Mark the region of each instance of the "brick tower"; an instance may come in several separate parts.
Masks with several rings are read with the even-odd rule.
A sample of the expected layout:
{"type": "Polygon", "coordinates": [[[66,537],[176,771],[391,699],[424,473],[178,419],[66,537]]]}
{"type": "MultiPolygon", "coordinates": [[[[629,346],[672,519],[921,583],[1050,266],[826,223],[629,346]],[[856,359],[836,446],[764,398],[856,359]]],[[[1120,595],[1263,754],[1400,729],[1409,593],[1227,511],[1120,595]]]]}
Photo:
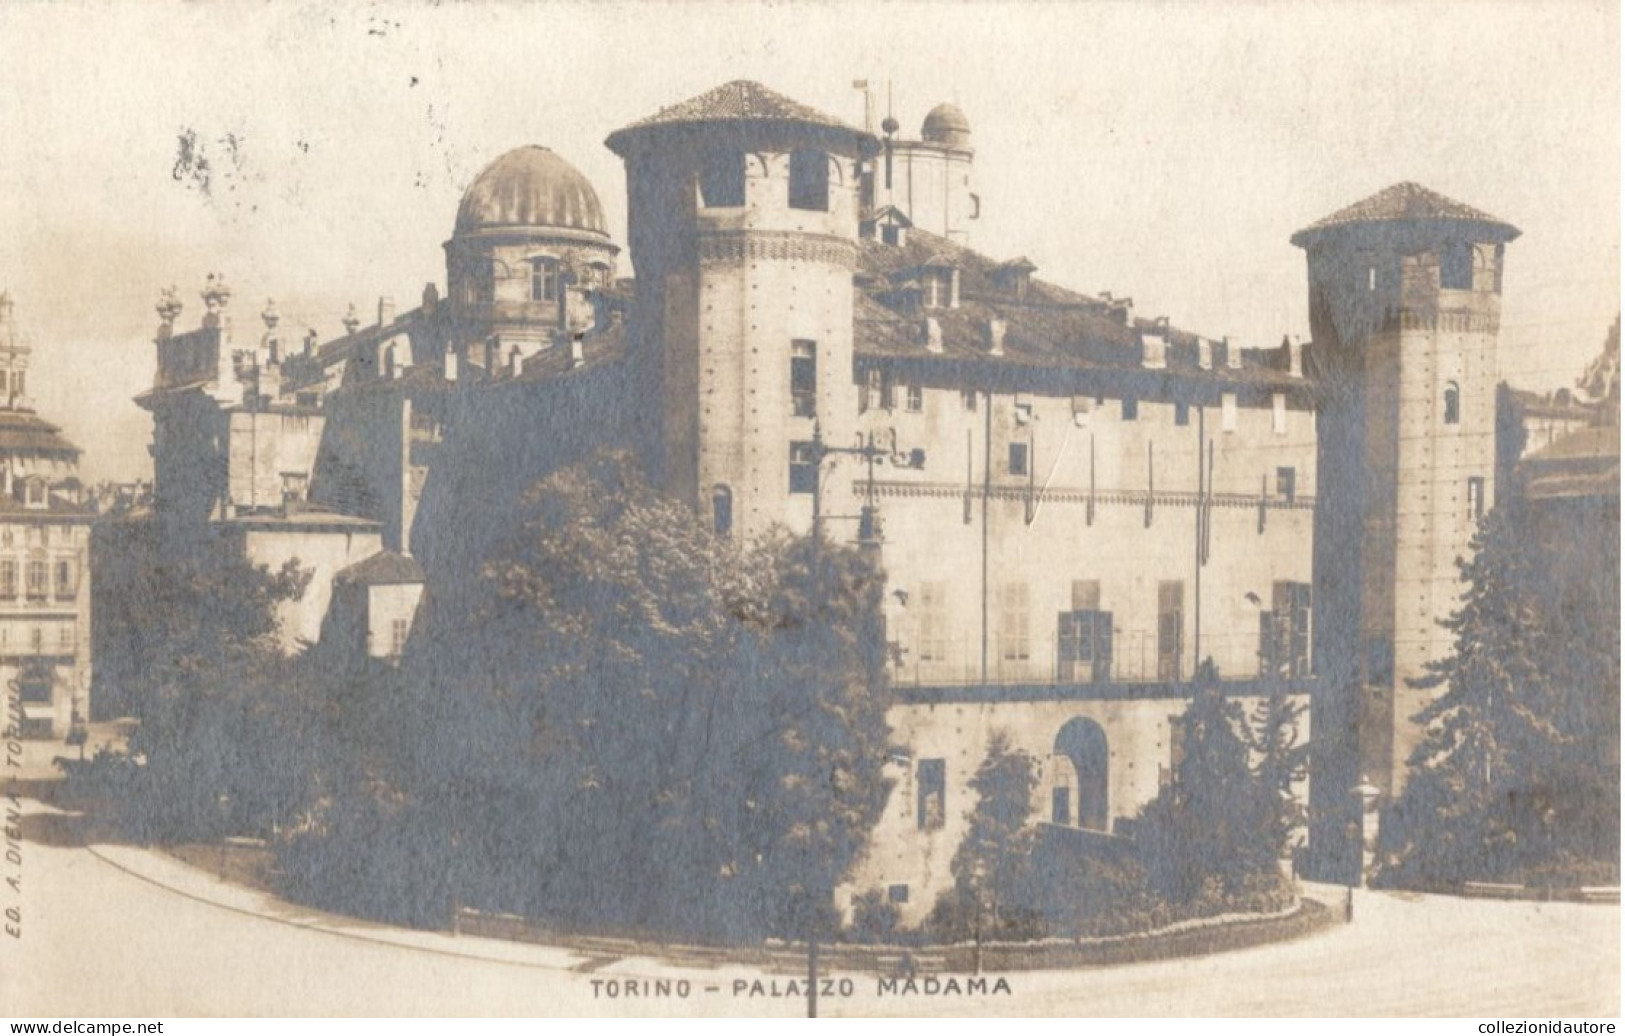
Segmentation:
{"type": "Polygon", "coordinates": [[[1503,247],[1520,233],[1513,226],[1412,183],[1394,185],[1296,233],[1291,241],[1307,252],[1311,327],[1311,372],[1317,384],[1319,493],[1314,548],[1316,695],[1312,711],[1316,752],[1311,788],[1311,842],[1320,876],[1343,881],[1359,874],[1360,784],[1370,784],[1385,797],[1397,793],[1422,732],[1413,719],[1430,694],[1409,685],[1452,648],[1451,634],[1438,623],[1456,610],[1462,593],[1456,560],[1467,553],[1479,517],[1490,503],[1496,466],[1495,417],[1503,247]]]}
{"type": "MultiPolygon", "coordinates": [[[[638,285],[631,324],[640,397],[651,401],[647,444],[656,478],[668,491],[691,502],[723,532],[749,535],[778,522],[804,532],[811,521],[818,467],[811,463],[815,421],[826,441],[846,445],[856,437],[857,404],[853,375],[853,273],[857,258],[859,164],[876,149],[875,138],[751,82],[732,82],[613,133],[605,143],[626,162],[629,203],[629,245],[638,285]]],[[[824,464],[824,506],[850,498],[831,492],[836,478],[850,484],[838,460],[824,464]]]]}

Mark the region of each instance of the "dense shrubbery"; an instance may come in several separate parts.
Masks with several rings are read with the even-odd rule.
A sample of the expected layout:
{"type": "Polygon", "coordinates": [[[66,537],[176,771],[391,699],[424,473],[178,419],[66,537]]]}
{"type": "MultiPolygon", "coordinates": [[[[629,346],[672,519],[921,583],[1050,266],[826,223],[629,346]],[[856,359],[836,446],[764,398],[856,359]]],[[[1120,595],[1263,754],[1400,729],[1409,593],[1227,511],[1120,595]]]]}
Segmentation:
{"type": "Polygon", "coordinates": [[[955,886],[939,898],[925,928],[942,941],[1027,939],[1044,936],[1095,937],[1149,930],[1182,920],[1233,912],[1270,912],[1287,907],[1295,895],[1279,864],[1303,820],[1291,790],[1305,776],[1306,746],[1297,743],[1298,706],[1277,686],[1250,716],[1225,696],[1210,663],[1197,675],[1194,698],[1185,715],[1185,755],[1172,781],[1135,821],[1133,841],[1117,845],[1109,857],[1044,843],[1027,821],[1037,780],[1037,761],[997,734],[972,784],[979,797],[969,833],[953,863],[955,886]]]}
{"type": "Polygon", "coordinates": [[[141,603],[145,617],[140,660],[125,669],[140,686],[125,689],[139,705],[140,723],[124,752],[102,752],[75,772],[75,792],[112,805],[112,816],[128,835],[144,842],[184,842],[237,834],[267,835],[293,815],[306,795],[306,778],[315,769],[325,734],[319,695],[303,662],[283,657],[278,647],[276,605],[301,596],[309,576],[293,561],[276,573],[203,550],[189,559],[159,561],[150,557],[130,570],[147,573],[141,603]]]}

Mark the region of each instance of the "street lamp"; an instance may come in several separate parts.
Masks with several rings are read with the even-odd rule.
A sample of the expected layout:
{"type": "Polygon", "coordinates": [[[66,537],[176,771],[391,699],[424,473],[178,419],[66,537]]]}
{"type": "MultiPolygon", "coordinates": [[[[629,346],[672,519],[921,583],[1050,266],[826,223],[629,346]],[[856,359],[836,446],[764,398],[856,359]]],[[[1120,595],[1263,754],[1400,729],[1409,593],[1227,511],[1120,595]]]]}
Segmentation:
{"type": "Polygon", "coordinates": [[[1377,799],[1381,794],[1381,790],[1372,784],[1366,776],[1362,774],[1360,782],[1350,789],[1350,794],[1359,799],[1359,821],[1349,824],[1354,830],[1350,832],[1353,852],[1353,861],[1348,876],[1348,888],[1345,906],[1345,921],[1353,921],[1354,888],[1362,882],[1365,868],[1365,829],[1366,819],[1377,799]]]}
{"type": "MultiPolygon", "coordinates": [[[[878,445],[873,431],[860,435],[855,446],[845,447],[829,445],[823,437],[820,423],[815,419],[808,458],[813,470],[812,499],[813,579],[815,606],[821,605],[823,580],[821,558],[824,522],[827,517],[859,521],[859,543],[866,547],[878,547],[882,537],[878,508],[875,502],[875,466],[888,460],[898,467],[922,468],[925,462],[925,451],[916,448],[905,456],[896,449],[894,432],[891,448],[878,445]],[[852,455],[863,459],[868,466],[864,502],[858,515],[824,515],[822,510],[823,466],[826,458],[852,455]]],[[[808,917],[808,979],[807,1004],[808,1018],[817,1016],[818,950],[818,929],[821,913],[817,899],[809,896],[808,917]]]]}

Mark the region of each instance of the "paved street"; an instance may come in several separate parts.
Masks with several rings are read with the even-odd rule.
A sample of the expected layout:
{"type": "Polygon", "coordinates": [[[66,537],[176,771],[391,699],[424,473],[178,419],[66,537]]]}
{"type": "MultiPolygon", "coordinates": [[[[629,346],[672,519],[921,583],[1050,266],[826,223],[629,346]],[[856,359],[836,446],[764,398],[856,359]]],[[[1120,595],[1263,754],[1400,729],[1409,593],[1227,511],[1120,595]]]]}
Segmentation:
{"type": "MultiPolygon", "coordinates": [[[[565,950],[391,929],[325,916],[231,887],[166,857],[126,847],[77,847],[66,842],[30,803],[30,839],[22,845],[22,881],[23,939],[0,945],[0,1014],[13,1016],[378,1015],[459,1014],[517,1016],[592,1013],[797,1014],[805,1009],[801,998],[735,996],[733,982],[769,978],[749,969],[685,970],[646,959],[596,959],[565,950]],[[593,980],[689,979],[690,997],[594,999],[593,980]]],[[[984,998],[878,995],[874,977],[852,976],[854,996],[822,1000],[824,1014],[1064,1013],[1078,1015],[1447,1015],[1533,1017],[1619,1014],[1619,907],[1494,902],[1361,892],[1355,923],[1297,941],[1195,959],[1071,972],[1012,972],[1005,976],[1014,995],[984,998]]]]}

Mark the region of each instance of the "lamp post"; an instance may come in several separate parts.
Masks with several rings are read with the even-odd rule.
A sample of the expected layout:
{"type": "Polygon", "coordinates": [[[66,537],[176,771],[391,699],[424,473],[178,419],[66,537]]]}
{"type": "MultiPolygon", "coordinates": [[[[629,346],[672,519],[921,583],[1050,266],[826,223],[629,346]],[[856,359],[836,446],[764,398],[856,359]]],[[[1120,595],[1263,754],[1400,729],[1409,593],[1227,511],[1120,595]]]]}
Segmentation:
{"type": "MultiPolygon", "coordinates": [[[[895,466],[916,468],[923,467],[925,455],[923,450],[914,450],[905,457],[896,450],[894,440],[890,449],[877,444],[874,431],[860,435],[855,446],[845,447],[828,445],[822,434],[821,424],[815,419],[808,460],[813,468],[812,492],[813,588],[815,607],[822,604],[823,577],[822,568],[823,522],[829,518],[849,520],[855,518],[859,523],[859,543],[866,547],[877,547],[882,539],[878,509],[875,500],[875,467],[889,459],[895,466]],[[823,468],[826,459],[841,456],[857,456],[866,463],[867,469],[864,503],[857,515],[824,515],[822,506],[823,468]]],[[[807,908],[808,973],[807,1012],[809,1018],[817,1016],[818,954],[818,928],[822,914],[817,899],[812,899],[807,908]]]]}
{"type": "Polygon", "coordinates": [[[1345,908],[1345,920],[1351,922],[1353,918],[1354,889],[1362,883],[1365,864],[1365,820],[1382,790],[1373,785],[1366,776],[1362,775],[1360,782],[1349,790],[1358,800],[1358,822],[1350,825],[1356,829],[1352,833],[1353,862],[1348,875],[1348,887],[1345,908]]]}

